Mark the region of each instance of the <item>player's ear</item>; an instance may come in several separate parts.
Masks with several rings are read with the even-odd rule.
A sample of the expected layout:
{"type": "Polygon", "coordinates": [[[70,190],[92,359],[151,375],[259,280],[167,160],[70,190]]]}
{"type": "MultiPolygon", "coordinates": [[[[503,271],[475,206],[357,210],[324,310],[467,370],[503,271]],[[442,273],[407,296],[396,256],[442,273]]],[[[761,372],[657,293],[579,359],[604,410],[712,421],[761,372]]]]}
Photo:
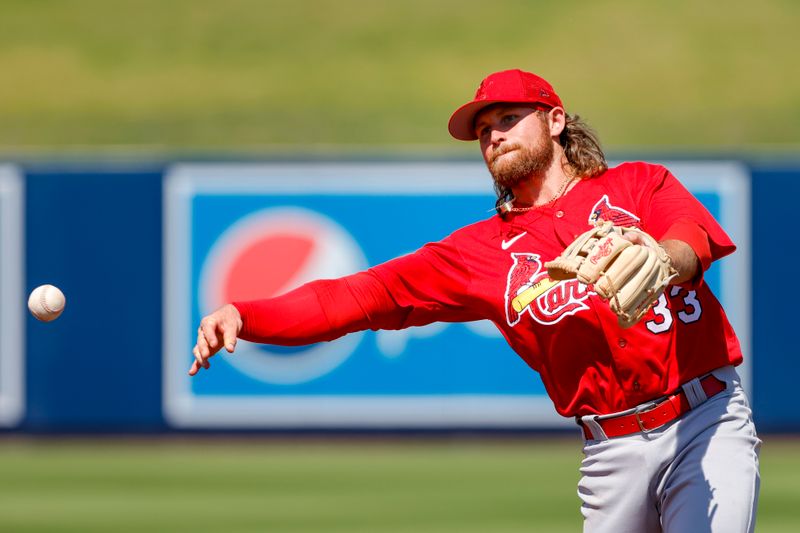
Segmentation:
{"type": "Polygon", "coordinates": [[[561,107],[554,107],[547,112],[547,122],[550,132],[550,137],[559,137],[566,126],[566,111],[561,107]]]}

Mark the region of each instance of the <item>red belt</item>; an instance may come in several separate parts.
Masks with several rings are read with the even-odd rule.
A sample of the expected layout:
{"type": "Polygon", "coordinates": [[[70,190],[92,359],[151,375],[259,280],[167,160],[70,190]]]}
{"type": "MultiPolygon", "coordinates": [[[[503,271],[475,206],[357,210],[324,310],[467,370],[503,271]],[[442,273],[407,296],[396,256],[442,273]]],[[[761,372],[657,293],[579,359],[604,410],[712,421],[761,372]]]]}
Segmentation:
{"type": "MultiPolygon", "coordinates": [[[[691,410],[691,406],[682,389],[677,393],[669,396],[640,411],[596,420],[608,438],[617,437],[642,432],[646,433],[654,430],[676,419],[691,410]]],[[[712,375],[708,375],[700,380],[700,384],[707,397],[710,398],[726,389],[726,383],[718,379],[712,375]]],[[[578,418],[578,425],[582,427],[586,439],[590,440],[594,438],[589,427],[578,418]]]]}

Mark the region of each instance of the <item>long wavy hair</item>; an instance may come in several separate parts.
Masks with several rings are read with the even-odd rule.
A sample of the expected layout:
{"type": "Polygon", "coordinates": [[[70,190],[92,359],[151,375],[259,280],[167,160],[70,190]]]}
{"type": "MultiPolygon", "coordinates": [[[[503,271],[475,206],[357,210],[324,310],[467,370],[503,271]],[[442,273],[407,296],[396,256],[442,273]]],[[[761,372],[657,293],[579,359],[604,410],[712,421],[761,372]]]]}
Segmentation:
{"type": "MultiPolygon", "coordinates": [[[[566,160],[565,170],[570,176],[582,179],[593,177],[607,170],[608,165],[596,134],[579,116],[566,114],[566,125],[559,137],[559,143],[563,148],[566,160]]],[[[494,188],[498,198],[496,205],[498,207],[511,199],[513,195],[510,189],[499,185],[495,183],[494,188]]],[[[541,119],[545,120],[543,111],[537,111],[541,119]]]]}

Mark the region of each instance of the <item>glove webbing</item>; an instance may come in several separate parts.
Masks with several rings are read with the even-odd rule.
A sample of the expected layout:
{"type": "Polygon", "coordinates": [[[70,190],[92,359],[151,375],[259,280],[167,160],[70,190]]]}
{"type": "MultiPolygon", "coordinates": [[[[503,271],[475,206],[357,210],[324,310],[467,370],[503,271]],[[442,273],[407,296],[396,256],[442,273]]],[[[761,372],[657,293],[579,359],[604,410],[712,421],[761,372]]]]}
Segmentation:
{"type": "MultiPolygon", "coordinates": [[[[623,310],[618,297],[619,292],[616,288],[612,278],[603,271],[600,275],[605,277],[612,293],[617,315],[629,323],[634,316],[638,317],[644,314],[656,301],[651,299],[653,294],[658,291],[658,288],[649,288],[646,290],[648,298],[642,302],[646,304],[643,308],[641,304],[634,310],[634,315],[629,314],[623,310]]],[[[670,257],[665,251],[664,255],[671,275],[664,281],[663,286],[666,287],[671,280],[678,276],[677,270],[672,266],[670,257]]],[[[659,245],[662,250],[664,249],[659,245]]]]}

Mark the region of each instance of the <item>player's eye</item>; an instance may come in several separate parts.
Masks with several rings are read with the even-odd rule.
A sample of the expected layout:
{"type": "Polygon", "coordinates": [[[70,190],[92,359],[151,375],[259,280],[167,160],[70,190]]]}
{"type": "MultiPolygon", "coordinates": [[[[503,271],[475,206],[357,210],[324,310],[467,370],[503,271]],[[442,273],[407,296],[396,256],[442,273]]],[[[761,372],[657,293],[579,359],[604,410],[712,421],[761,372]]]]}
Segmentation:
{"type": "Polygon", "coordinates": [[[518,117],[517,115],[513,114],[505,114],[501,119],[501,123],[505,124],[509,124],[514,122],[518,117]]]}

